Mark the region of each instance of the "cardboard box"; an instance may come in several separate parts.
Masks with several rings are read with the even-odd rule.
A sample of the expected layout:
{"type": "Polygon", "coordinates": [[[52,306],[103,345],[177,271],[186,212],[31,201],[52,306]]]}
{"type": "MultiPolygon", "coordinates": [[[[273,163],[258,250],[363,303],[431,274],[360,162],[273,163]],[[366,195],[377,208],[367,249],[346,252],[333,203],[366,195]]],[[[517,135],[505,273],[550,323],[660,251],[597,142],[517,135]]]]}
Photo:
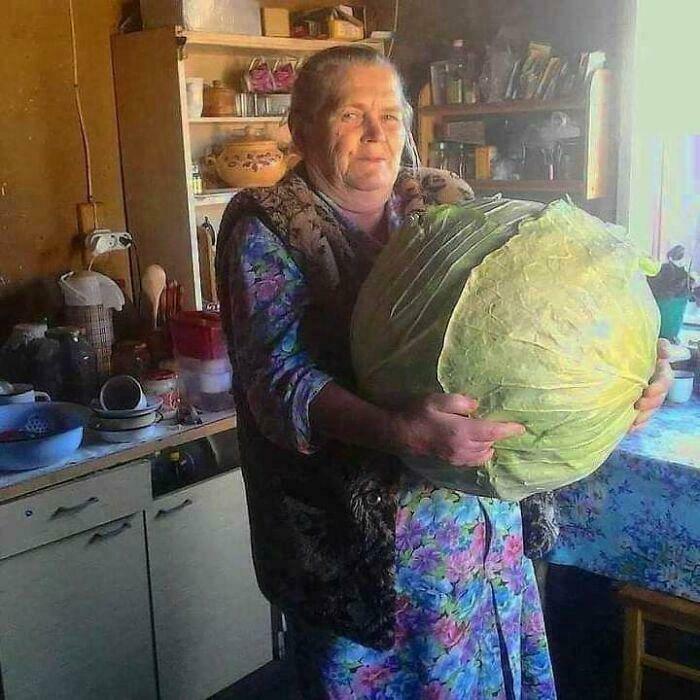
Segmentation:
{"type": "Polygon", "coordinates": [[[331,38],[351,41],[362,40],[366,33],[365,8],[360,6],[337,5],[322,7],[309,10],[293,12],[291,16],[292,36],[299,37],[324,38],[331,38]]]}
{"type": "Polygon", "coordinates": [[[475,149],[475,178],[478,180],[490,180],[492,175],[491,167],[492,161],[497,156],[497,148],[494,146],[477,146],[475,149]]]}
{"type": "Polygon", "coordinates": [[[290,17],[289,10],[285,8],[261,8],[263,33],[265,36],[278,37],[288,37],[291,35],[290,26],[290,17]]]}
{"type": "Polygon", "coordinates": [[[337,19],[330,19],[328,22],[328,28],[329,38],[342,40],[353,41],[363,40],[364,36],[364,28],[348,21],[337,19]]]}
{"type": "Polygon", "coordinates": [[[237,34],[244,35],[261,35],[261,26],[259,4],[256,0],[140,0],[141,12],[145,29],[176,25],[180,26],[186,30],[237,34]]]}

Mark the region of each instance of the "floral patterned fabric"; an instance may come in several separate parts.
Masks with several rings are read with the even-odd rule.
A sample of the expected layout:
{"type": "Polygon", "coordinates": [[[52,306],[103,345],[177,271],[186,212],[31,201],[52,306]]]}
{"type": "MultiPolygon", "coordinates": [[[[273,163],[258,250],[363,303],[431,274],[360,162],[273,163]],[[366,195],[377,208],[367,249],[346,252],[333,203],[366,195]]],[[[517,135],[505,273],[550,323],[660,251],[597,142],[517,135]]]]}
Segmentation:
{"type": "Polygon", "coordinates": [[[700,400],[694,398],[689,403],[677,406],[665,405],[652,418],[646,428],[628,436],[600,469],[590,477],[555,493],[561,536],[547,559],[553,563],[572,565],[619,580],[683,597],[700,602],[700,519],[698,515],[700,500],[700,400]]]}
{"type": "Polygon", "coordinates": [[[542,700],[556,697],[540,605],[531,562],[523,556],[519,512],[514,504],[432,487],[411,476],[404,478],[397,519],[396,576],[397,600],[395,645],[390,651],[377,651],[293,621],[292,625],[298,668],[308,698],[406,700],[468,700],[526,698],[542,700]]]}
{"type": "MultiPolygon", "coordinates": [[[[399,491],[396,525],[396,584],[395,641],[391,650],[379,651],[295,621],[299,667],[303,670],[304,698],[402,699],[463,700],[487,698],[529,698],[540,700],[556,697],[539,600],[531,562],[523,556],[520,514],[518,505],[434,487],[406,474],[399,491]]],[[[309,298],[302,275],[277,238],[256,218],[240,220],[242,239],[238,279],[230,281],[236,297],[234,317],[236,377],[264,434],[278,444],[309,452],[316,448],[309,427],[308,404],[330,378],[314,367],[299,337],[299,323],[309,298]]],[[[390,213],[391,224],[398,223],[390,213]]]]}

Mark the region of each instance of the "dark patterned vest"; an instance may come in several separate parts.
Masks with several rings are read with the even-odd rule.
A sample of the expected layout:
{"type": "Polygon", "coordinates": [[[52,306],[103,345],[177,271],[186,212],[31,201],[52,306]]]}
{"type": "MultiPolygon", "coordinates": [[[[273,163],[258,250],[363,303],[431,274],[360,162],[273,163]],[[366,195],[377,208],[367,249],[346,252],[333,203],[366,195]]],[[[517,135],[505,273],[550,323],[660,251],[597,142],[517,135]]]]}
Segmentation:
{"type": "MultiPolygon", "coordinates": [[[[305,456],[282,448],[267,440],[260,432],[241,388],[235,390],[241,460],[249,508],[253,556],[260,589],[273,604],[313,625],[376,648],[389,648],[393,642],[394,595],[394,532],[399,465],[395,457],[330,441],[317,453],[305,456]]],[[[352,391],[354,383],[349,350],[350,317],[357,293],[378,251],[376,243],[355,231],[348,231],[325,200],[309,188],[303,169],[297,169],[272,188],[244,190],[229,203],[222,220],[217,247],[216,271],[223,326],[231,348],[234,313],[229,284],[230,271],[236,263],[238,241],[233,230],[243,216],[256,216],[276,235],[301,269],[310,290],[310,304],[300,328],[303,343],[317,366],[352,391]]],[[[474,196],[466,183],[442,171],[424,170],[417,176],[401,171],[395,189],[404,215],[424,208],[427,204],[459,201],[474,196]]]]}

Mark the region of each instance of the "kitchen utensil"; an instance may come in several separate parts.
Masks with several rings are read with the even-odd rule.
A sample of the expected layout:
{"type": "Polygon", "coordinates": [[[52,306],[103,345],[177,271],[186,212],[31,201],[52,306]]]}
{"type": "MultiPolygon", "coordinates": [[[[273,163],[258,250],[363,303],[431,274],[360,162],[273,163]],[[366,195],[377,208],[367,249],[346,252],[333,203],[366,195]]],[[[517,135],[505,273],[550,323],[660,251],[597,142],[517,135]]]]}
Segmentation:
{"type": "Polygon", "coordinates": [[[142,291],[148,301],[152,320],[153,328],[157,328],[157,317],[160,298],[166,285],[166,274],[163,268],[158,265],[149,265],[143,274],[141,282],[142,291]]]}
{"type": "Polygon", "coordinates": [[[143,416],[158,411],[162,405],[162,401],[154,398],[147,398],[147,403],[145,407],[140,409],[126,410],[106,410],[102,408],[97,400],[93,401],[89,406],[95,415],[101,418],[127,418],[143,416]]]}
{"type": "Polygon", "coordinates": [[[101,417],[93,414],[89,422],[88,427],[94,430],[116,431],[123,430],[132,430],[147,427],[155,423],[158,415],[156,411],[139,416],[119,418],[113,418],[101,417]]]}
{"type": "Polygon", "coordinates": [[[115,411],[136,410],[147,407],[147,400],[142,389],[141,385],[137,379],[130,375],[118,375],[107,380],[100,389],[99,398],[100,406],[105,410],[115,411]]]}
{"type": "Polygon", "coordinates": [[[87,420],[87,411],[74,404],[55,402],[30,404],[24,403],[0,406],[0,470],[23,471],[48,466],[65,458],[77,450],[82,440],[84,426],[87,420]]]}
{"type": "Polygon", "coordinates": [[[205,85],[203,93],[203,108],[202,115],[208,117],[212,117],[235,116],[236,106],[235,91],[231,88],[227,87],[223,82],[216,80],[210,85],[205,85]]]}
{"type": "Polygon", "coordinates": [[[667,403],[679,404],[687,402],[692,396],[694,380],[694,373],[689,371],[674,370],[672,383],[666,398],[667,403]]]}
{"type": "Polygon", "coordinates": [[[103,441],[111,443],[127,443],[145,440],[150,437],[154,430],[155,425],[150,425],[145,427],[133,429],[121,430],[111,430],[93,429],[93,433],[103,441]]]}
{"type": "Polygon", "coordinates": [[[212,153],[205,157],[205,163],[209,168],[213,169],[221,180],[231,187],[273,186],[284,174],[286,169],[284,156],[275,141],[254,136],[254,131],[248,126],[245,138],[241,140],[231,140],[215,148],[212,153]]]}
{"type": "Polygon", "coordinates": [[[40,391],[35,391],[32,385],[26,384],[17,384],[7,385],[12,388],[7,393],[0,393],[0,405],[5,405],[19,403],[32,403],[36,401],[45,402],[52,400],[48,393],[40,391]]]}

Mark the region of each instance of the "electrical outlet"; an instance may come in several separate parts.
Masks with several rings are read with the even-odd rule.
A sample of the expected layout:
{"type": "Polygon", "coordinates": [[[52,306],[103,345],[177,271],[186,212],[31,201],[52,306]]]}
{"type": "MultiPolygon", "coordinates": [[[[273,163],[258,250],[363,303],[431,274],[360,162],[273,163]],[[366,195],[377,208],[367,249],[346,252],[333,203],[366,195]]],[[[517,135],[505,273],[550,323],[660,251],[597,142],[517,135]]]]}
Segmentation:
{"type": "Polygon", "coordinates": [[[133,242],[132,236],[127,232],[116,232],[106,229],[99,229],[94,231],[86,237],[85,242],[86,248],[95,256],[114,251],[128,248],[133,242]]]}

